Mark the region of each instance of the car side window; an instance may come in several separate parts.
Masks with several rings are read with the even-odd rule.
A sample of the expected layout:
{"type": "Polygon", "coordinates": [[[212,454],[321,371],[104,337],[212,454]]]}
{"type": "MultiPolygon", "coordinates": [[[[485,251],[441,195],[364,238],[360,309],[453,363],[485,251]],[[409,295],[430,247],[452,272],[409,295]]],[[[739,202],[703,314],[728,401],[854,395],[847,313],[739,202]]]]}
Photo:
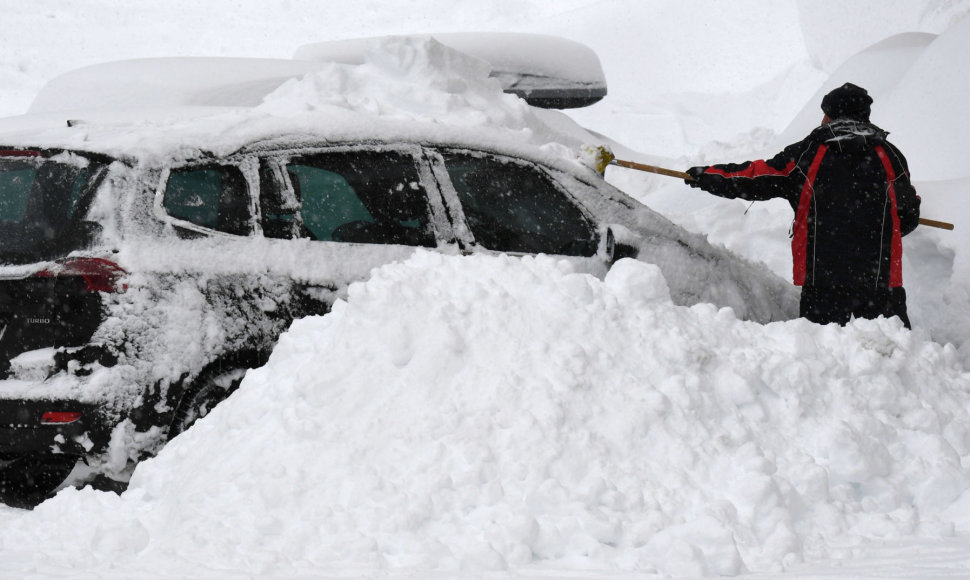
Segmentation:
{"type": "Polygon", "coordinates": [[[292,160],[287,165],[286,170],[300,204],[302,235],[316,240],[341,242],[435,246],[427,194],[422,186],[412,157],[394,152],[360,151],[322,153],[292,160]]]}
{"type": "Polygon", "coordinates": [[[534,166],[490,156],[452,152],[444,154],[445,166],[458,196],[468,225],[478,244],[494,251],[592,256],[597,252],[598,237],[594,226],[575,203],[557,187],[550,177],[534,166]]]}
{"type": "Polygon", "coordinates": [[[162,203],[165,210],[171,217],[189,222],[199,226],[227,233],[246,236],[250,230],[250,216],[248,190],[244,176],[238,168],[230,166],[205,166],[207,167],[180,168],[171,170],[165,189],[162,203]]]}

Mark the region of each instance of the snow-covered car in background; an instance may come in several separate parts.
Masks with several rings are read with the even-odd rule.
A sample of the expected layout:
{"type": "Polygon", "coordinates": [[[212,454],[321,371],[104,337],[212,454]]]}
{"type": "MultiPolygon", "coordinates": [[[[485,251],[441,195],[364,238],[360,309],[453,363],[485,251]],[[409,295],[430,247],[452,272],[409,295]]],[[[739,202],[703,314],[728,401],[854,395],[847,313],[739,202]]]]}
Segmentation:
{"type": "MultiPolygon", "coordinates": [[[[601,276],[620,257],[637,257],[658,264],[667,276],[672,298],[682,305],[704,301],[734,308],[739,316],[762,321],[791,318],[795,300],[787,282],[689,234],[603,181],[603,177],[576,159],[581,142],[598,140],[557,111],[540,110],[505,92],[482,62],[427,38],[372,41],[359,65],[316,60],[160,59],[116,63],[70,73],[50,83],[27,116],[0,121],[0,496],[10,504],[38,502],[67,480],[102,478],[124,481],[134,464],[152,454],[234,390],[248,369],[264,364],[279,336],[296,317],[325,314],[353,281],[365,279],[375,267],[409,256],[418,249],[454,253],[550,254],[571,262],[574,268],[601,276]]],[[[606,91],[601,79],[570,80],[557,100],[553,76],[525,90],[505,72],[505,91],[528,97],[536,89],[535,104],[562,106],[596,101],[606,91]]]]}

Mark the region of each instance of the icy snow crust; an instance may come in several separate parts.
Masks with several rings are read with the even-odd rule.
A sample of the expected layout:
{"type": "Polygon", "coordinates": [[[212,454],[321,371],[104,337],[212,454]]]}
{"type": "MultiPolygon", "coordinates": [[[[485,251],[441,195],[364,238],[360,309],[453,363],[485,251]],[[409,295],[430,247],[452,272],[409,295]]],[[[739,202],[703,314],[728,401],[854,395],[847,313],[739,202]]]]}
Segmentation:
{"type": "Polygon", "coordinates": [[[384,266],[365,282],[355,284],[329,315],[300,320],[284,335],[267,366],[251,371],[236,394],[137,470],[124,496],[70,489],[28,514],[0,509],[0,544],[6,552],[30,553],[33,545],[59,545],[58,552],[18,558],[16,567],[0,563],[0,572],[96,570],[110,562],[115,574],[137,574],[165,561],[165,574],[203,576],[227,569],[267,577],[295,577],[325,570],[386,571],[601,570],[723,575],[780,568],[856,545],[864,538],[951,534],[954,520],[970,524],[954,502],[968,502],[968,475],[959,462],[970,453],[969,383],[951,348],[924,342],[893,320],[858,321],[844,329],[795,321],[762,325],[739,321],[731,311],[707,305],[675,306],[657,266],[624,259],[601,281],[552,258],[454,257],[421,250],[405,262],[384,266]]]}

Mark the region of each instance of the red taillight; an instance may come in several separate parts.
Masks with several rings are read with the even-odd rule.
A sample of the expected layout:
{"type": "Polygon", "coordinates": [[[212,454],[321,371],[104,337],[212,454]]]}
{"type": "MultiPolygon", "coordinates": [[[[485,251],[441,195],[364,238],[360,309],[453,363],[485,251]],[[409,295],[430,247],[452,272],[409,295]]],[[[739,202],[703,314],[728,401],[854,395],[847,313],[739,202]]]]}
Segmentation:
{"type": "Polygon", "coordinates": [[[86,290],[90,292],[117,292],[125,289],[124,285],[119,286],[118,281],[128,273],[115,263],[105,259],[87,257],[89,258],[72,258],[58,261],[55,266],[42,270],[34,275],[38,277],[62,277],[71,276],[80,278],[85,285],[86,290]]]}
{"type": "Polygon", "coordinates": [[[0,157],[41,157],[42,155],[40,152],[28,150],[0,150],[0,157]]]}
{"type": "Polygon", "coordinates": [[[41,423],[45,425],[52,425],[69,424],[78,421],[83,414],[79,412],[59,411],[50,411],[44,413],[41,418],[41,423]]]}

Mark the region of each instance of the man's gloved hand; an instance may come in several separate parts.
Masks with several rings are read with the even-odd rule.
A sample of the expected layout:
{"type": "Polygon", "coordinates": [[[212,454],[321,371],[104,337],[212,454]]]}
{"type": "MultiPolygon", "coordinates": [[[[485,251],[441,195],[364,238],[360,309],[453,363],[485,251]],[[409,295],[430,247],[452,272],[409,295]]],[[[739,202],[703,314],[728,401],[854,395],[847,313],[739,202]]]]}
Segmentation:
{"type": "Polygon", "coordinates": [[[702,187],[701,183],[702,177],[708,167],[706,166],[696,166],[688,169],[686,172],[692,179],[684,179],[685,183],[691,187],[696,188],[700,188],[702,187]]]}

